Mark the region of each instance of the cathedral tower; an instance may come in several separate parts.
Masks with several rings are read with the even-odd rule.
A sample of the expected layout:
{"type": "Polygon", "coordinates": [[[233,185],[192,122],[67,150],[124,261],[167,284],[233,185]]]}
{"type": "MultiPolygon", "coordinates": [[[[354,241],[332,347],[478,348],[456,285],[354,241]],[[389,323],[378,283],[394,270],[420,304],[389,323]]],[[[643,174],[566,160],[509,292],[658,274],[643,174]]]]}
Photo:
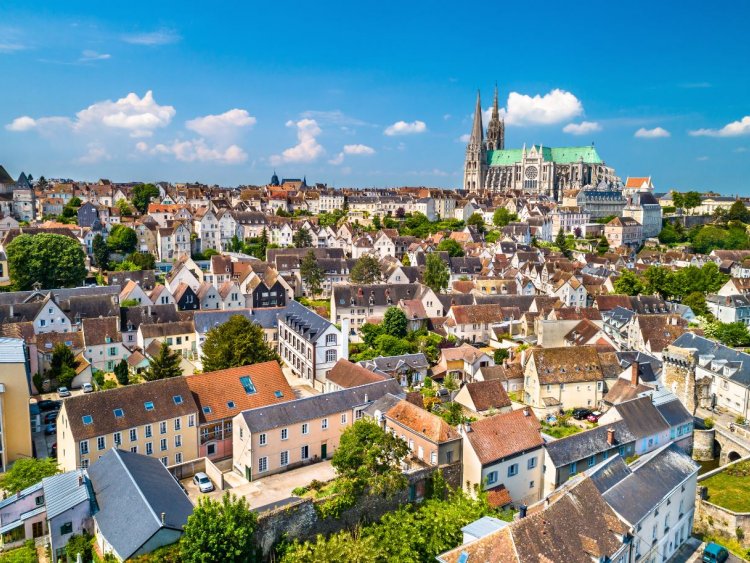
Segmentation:
{"type": "Polygon", "coordinates": [[[481,99],[478,91],[472,131],[466,151],[464,174],[464,190],[475,193],[483,191],[487,171],[486,152],[482,119],[481,99]]]}
{"type": "Polygon", "coordinates": [[[487,129],[486,151],[504,150],[504,121],[499,117],[498,92],[497,86],[495,86],[494,99],[491,117],[487,129]]]}

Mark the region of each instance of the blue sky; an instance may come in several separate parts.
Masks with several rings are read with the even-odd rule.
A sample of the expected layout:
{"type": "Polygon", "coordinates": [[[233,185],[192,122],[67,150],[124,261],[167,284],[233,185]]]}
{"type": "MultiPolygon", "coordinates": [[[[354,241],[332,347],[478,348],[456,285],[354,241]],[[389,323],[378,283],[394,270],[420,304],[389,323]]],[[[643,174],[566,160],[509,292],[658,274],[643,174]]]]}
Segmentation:
{"type": "Polygon", "coordinates": [[[622,176],[652,175],[658,189],[698,189],[750,195],[750,39],[747,32],[750,5],[743,1],[728,9],[697,2],[564,3],[560,2],[234,2],[38,2],[5,0],[0,7],[0,66],[4,82],[0,94],[0,161],[14,176],[21,172],[85,179],[199,181],[229,185],[267,182],[274,168],[283,177],[302,177],[336,186],[461,185],[465,143],[460,139],[469,131],[476,92],[481,87],[484,107],[488,109],[496,80],[506,115],[506,147],[538,142],[548,146],[595,144],[602,158],[622,176]]]}

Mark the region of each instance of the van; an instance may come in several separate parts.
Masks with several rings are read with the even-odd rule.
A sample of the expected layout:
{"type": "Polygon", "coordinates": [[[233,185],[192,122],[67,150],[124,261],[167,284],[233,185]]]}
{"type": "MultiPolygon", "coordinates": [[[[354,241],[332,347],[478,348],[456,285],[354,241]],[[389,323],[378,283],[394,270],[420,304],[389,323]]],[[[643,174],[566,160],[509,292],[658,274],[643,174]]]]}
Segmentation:
{"type": "Polygon", "coordinates": [[[709,542],[704,549],[703,554],[702,561],[706,563],[724,563],[728,558],[729,554],[726,548],[718,544],[711,542],[709,542]]]}

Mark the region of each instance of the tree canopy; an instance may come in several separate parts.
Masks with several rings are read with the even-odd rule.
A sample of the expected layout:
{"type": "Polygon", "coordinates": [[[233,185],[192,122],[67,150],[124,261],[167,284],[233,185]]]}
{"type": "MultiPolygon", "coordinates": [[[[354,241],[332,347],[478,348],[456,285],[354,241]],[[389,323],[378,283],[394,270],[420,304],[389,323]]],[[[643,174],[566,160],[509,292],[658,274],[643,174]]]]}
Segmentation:
{"type": "Polygon", "coordinates": [[[15,461],[11,467],[4,474],[0,475],[0,486],[10,494],[14,494],[41,481],[42,479],[56,474],[60,472],[56,459],[48,457],[49,458],[21,458],[15,461]]]}
{"type": "Polygon", "coordinates": [[[438,293],[447,288],[450,278],[450,273],[447,264],[442,260],[438,254],[431,253],[427,255],[425,264],[424,283],[434,291],[438,293]]]}
{"type": "Polygon", "coordinates": [[[463,248],[459,242],[453,239],[449,238],[445,238],[441,240],[436,249],[438,251],[444,251],[448,252],[451,257],[460,257],[465,255],[463,248]]]}
{"type": "Polygon", "coordinates": [[[408,322],[405,313],[400,309],[396,307],[389,307],[386,311],[383,320],[383,328],[385,334],[398,338],[404,338],[407,334],[408,322]]]}
{"type": "Polygon", "coordinates": [[[22,234],[13,239],[6,247],[10,277],[15,290],[30,290],[35,282],[39,282],[43,289],[80,286],[85,278],[87,271],[85,265],[85,256],[80,244],[76,239],[62,235],[46,233],[41,233],[36,235],[22,234]]]}
{"type": "Polygon", "coordinates": [[[302,280],[306,285],[312,297],[314,297],[320,293],[324,279],[325,273],[319,265],[314,252],[310,250],[303,259],[300,266],[300,273],[302,280]]]}
{"type": "Polygon", "coordinates": [[[203,368],[206,372],[254,364],[268,361],[279,360],[277,353],[266,344],[262,327],[241,315],[233,315],[228,321],[209,330],[203,345],[203,354],[202,358],[203,368]]]}
{"type": "Polygon", "coordinates": [[[371,284],[379,282],[382,276],[379,262],[377,258],[368,254],[365,254],[358,259],[350,273],[350,282],[353,284],[371,284]]]}
{"type": "Polygon", "coordinates": [[[483,233],[485,229],[485,222],[481,214],[475,213],[470,216],[466,222],[467,226],[475,226],[480,233],[483,233]]]}
{"type": "Polygon", "coordinates": [[[146,184],[141,184],[134,186],[131,192],[131,201],[134,206],[141,214],[145,213],[151,200],[158,197],[160,193],[158,188],[152,184],[148,183],[146,184]]]}
{"type": "Polygon", "coordinates": [[[115,225],[110,232],[107,243],[111,251],[121,254],[128,254],[135,251],[138,242],[136,232],[131,228],[124,225],[115,225]]]}
{"type": "Polygon", "coordinates": [[[308,229],[304,228],[299,228],[294,234],[292,240],[294,247],[299,248],[306,248],[312,246],[312,236],[308,229]]]}
{"type": "Polygon", "coordinates": [[[518,216],[515,213],[511,213],[507,208],[503,207],[498,207],[495,211],[493,215],[493,224],[498,227],[503,227],[507,225],[511,222],[518,220],[518,216]]]}
{"type": "Polygon", "coordinates": [[[180,367],[181,360],[179,354],[171,350],[169,346],[166,342],[162,342],[160,348],[159,353],[154,357],[150,359],[148,368],[143,374],[144,379],[151,381],[174,377],[182,375],[182,371],[180,367]]]}

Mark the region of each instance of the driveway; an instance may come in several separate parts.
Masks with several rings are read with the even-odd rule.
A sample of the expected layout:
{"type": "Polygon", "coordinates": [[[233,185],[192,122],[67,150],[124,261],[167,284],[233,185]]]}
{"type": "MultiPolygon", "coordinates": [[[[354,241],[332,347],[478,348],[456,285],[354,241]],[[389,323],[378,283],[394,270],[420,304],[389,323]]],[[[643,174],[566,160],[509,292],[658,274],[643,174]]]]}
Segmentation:
{"type": "MultiPolygon", "coordinates": [[[[698,563],[702,561],[702,555],[705,544],[701,540],[691,536],[683,545],[668,561],[668,563],[698,563]]],[[[742,563],[743,560],[730,552],[729,557],[726,563],[742,563]]]]}
{"type": "Polygon", "coordinates": [[[225,474],[225,481],[228,488],[223,491],[216,490],[210,493],[201,494],[192,482],[192,478],[182,480],[181,482],[191,500],[195,505],[199,496],[208,496],[215,499],[220,499],[224,492],[228,491],[235,495],[245,497],[253,510],[270,505],[275,505],[293,496],[292,489],[307,485],[313,480],[325,482],[335,478],[335,471],[330,461],[323,461],[305,466],[286,472],[273,475],[249,482],[242,477],[235,473],[225,474]]]}

